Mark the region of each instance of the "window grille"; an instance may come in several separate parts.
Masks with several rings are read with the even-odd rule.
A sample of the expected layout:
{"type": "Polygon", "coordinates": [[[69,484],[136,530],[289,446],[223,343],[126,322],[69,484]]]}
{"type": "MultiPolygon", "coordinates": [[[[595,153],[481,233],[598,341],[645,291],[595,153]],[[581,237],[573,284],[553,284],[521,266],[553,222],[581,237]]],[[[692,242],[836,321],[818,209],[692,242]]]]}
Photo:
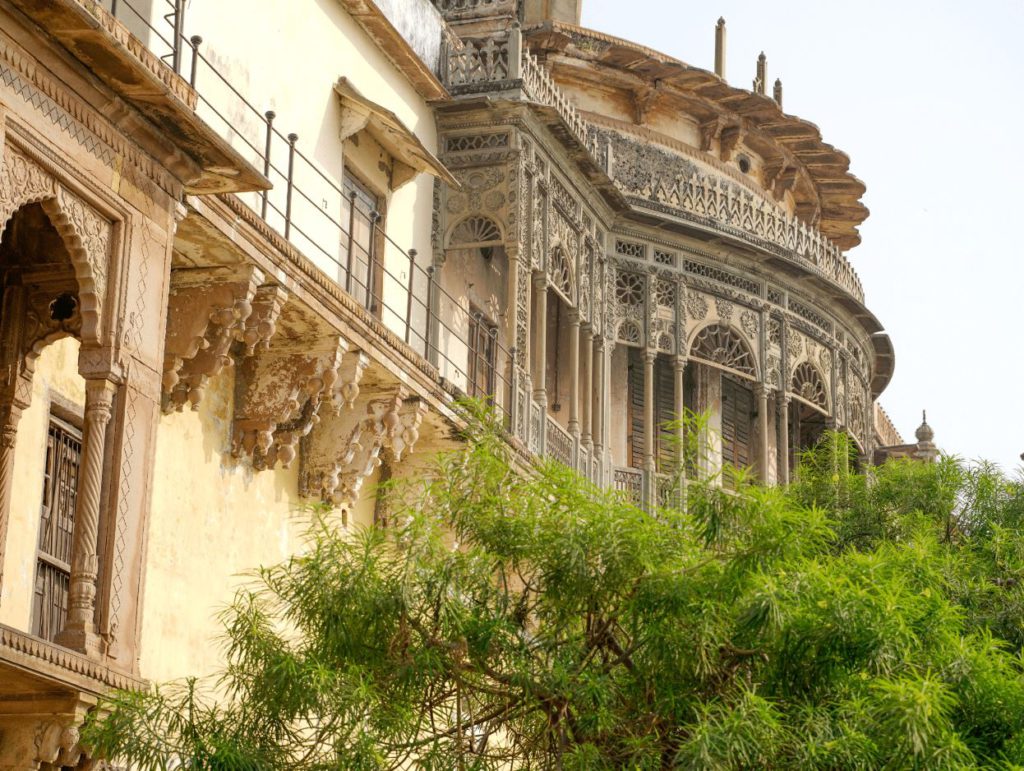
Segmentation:
{"type": "Polygon", "coordinates": [[[32,629],[34,635],[52,641],[63,627],[67,618],[74,519],[82,446],[81,432],[73,426],[56,418],[51,418],[47,440],[42,502],[37,555],[37,566],[33,604],[32,629]]]}

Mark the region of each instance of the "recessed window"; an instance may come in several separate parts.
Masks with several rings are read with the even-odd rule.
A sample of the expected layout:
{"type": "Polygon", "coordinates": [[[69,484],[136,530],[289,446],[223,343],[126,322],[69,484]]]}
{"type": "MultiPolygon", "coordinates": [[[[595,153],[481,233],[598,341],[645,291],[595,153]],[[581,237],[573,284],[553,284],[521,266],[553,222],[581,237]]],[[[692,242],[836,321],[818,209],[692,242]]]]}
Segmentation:
{"type": "Polygon", "coordinates": [[[55,417],[51,417],[47,440],[41,515],[37,554],[37,565],[33,603],[32,633],[44,639],[53,640],[62,629],[67,619],[75,509],[82,447],[82,433],[75,427],[55,417]]]}
{"type": "Polygon", "coordinates": [[[384,230],[379,196],[346,169],[343,180],[342,224],[346,231],[342,234],[341,257],[345,290],[371,311],[376,311],[377,282],[376,267],[380,237],[378,233],[384,230]]]}
{"type": "Polygon", "coordinates": [[[476,399],[495,395],[494,381],[495,377],[497,345],[497,328],[477,309],[471,306],[470,312],[468,342],[470,347],[467,378],[468,394],[476,399]]]}

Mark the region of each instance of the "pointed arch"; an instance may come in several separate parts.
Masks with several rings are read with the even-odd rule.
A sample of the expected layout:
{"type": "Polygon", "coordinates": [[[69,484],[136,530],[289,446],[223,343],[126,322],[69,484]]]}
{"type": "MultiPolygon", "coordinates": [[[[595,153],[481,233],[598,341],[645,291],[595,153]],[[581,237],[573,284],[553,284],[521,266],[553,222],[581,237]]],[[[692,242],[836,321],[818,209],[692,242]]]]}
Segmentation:
{"type": "Polygon", "coordinates": [[[757,379],[756,361],[754,355],[744,338],[735,329],[720,323],[711,323],[699,329],[692,337],[689,347],[689,356],[696,359],[730,370],[749,379],[757,379]]]}
{"type": "Polygon", "coordinates": [[[100,345],[102,332],[101,323],[109,263],[111,258],[112,223],[97,212],[92,206],[60,184],[46,168],[15,147],[9,139],[4,144],[2,163],[0,167],[0,237],[15,214],[25,206],[38,203],[60,236],[67,250],[78,286],[78,304],[81,317],[81,337],[83,344],[100,345]]]}
{"type": "Polygon", "coordinates": [[[575,305],[575,279],[572,262],[566,250],[561,246],[557,246],[552,250],[549,262],[549,276],[553,286],[571,305],[575,305]]]}

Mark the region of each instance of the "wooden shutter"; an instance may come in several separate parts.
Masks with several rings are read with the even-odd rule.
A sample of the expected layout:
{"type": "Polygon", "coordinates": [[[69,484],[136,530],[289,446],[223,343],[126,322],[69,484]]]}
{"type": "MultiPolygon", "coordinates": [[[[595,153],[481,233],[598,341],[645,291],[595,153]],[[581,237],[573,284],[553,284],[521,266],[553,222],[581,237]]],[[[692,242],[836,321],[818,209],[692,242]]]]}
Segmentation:
{"type": "Polygon", "coordinates": [[[629,362],[627,375],[628,381],[628,400],[629,422],[629,463],[632,468],[643,468],[645,443],[644,430],[644,366],[639,349],[629,348],[629,362]]]}
{"type": "Polygon", "coordinates": [[[723,375],[722,380],[722,408],[721,412],[722,434],[722,461],[737,467],[749,467],[751,460],[751,446],[753,399],[752,391],[748,388],[723,375]]]}
{"type": "Polygon", "coordinates": [[[658,470],[662,472],[670,472],[675,468],[676,449],[675,432],[666,428],[665,424],[676,420],[674,371],[667,360],[659,356],[655,363],[655,394],[656,400],[655,419],[658,426],[658,451],[657,458],[658,470]]]}

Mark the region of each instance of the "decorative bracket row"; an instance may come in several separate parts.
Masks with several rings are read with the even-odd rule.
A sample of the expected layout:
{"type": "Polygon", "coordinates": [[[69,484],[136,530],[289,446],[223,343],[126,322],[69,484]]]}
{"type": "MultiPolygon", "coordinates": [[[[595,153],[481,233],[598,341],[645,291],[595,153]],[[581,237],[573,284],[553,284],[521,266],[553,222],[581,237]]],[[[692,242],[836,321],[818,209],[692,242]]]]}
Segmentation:
{"type": "Polygon", "coordinates": [[[396,464],[407,453],[411,452],[419,438],[419,429],[428,407],[420,398],[407,398],[404,389],[398,388],[386,395],[374,394],[359,399],[354,410],[336,413],[325,420],[306,440],[303,455],[303,469],[300,479],[300,493],[349,510],[355,505],[365,482],[381,464],[383,459],[396,464]]]}

